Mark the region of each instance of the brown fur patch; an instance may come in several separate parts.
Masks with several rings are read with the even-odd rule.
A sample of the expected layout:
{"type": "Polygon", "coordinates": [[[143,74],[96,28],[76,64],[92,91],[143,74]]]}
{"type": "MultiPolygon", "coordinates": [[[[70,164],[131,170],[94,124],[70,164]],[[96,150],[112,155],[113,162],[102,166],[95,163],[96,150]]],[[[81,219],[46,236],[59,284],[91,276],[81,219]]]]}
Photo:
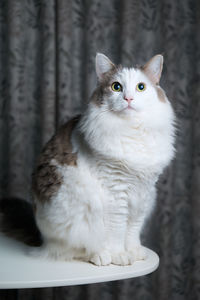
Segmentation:
{"type": "Polygon", "coordinates": [[[101,86],[98,86],[94,91],[90,99],[91,102],[93,102],[98,106],[100,106],[102,104],[103,100],[103,92],[101,86]]]}
{"type": "Polygon", "coordinates": [[[72,152],[71,135],[74,128],[79,120],[79,117],[77,117],[64,124],[45,146],[38,160],[37,164],[36,169],[33,175],[33,191],[39,200],[43,202],[48,200],[57,192],[59,188],[62,183],[62,177],[57,171],[57,166],[52,164],[52,160],[57,161],[59,165],[77,166],[77,154],[72,152]]]}
{"type": "Polygon", "coordinates": [[[112,82],[112,79],[115,74],[120,71],[121,67],[122,66],[115,66],[108,72],[104,73],[103,77],[102,78],[98,83],[98,85],[94,92],[93,93],[90,100],[99,106],[103,103],[103,96],[105,93],[107,94],[111,91],[107,89],[110,87],[110,86],[112,82]]]}
{"type": "Polygon", "coordinates": [[[154,85],[158,85],[160,80],[161,75],[163,66],[163,57],[160,55],[155,55],[157,56],[152,57],[145,65],[140,68],[140,70],[144,72],[145,74],[154,85]],[[157,57],[160,56],[161,58],[161,62],[159,75],[157,76],[156,76],[153,71],[152,73],[151,66],[152,63],[156,58],[157,57]]]}
{"type": "Polygon", "coordinates": [[[165,93],[161,87],[159,86],[155,86],[159,100],[162,102],[166,102],[166,97],[165,93]]]}

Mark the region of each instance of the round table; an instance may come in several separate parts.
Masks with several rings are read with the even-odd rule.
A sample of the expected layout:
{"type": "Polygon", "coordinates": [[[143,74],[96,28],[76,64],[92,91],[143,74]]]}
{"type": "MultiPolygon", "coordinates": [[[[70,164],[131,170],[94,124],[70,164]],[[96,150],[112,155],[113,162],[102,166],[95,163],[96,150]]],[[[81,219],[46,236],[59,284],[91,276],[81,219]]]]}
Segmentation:
{"type": "Polygon", "coordinates": [[[65,262],[44,260],[40,258],[31,257],[28,253],[29,247],[21,243],[6,237],[0,234],[0,289],[9,289],[32,288],[53,287],[73,285],[88,284],[110,281],[132,278],[148,274],[156,270],[159,264],[159,258],[157,254],[146,247],[147,255],[147,259],[143,261],[136,261],[133,265],[127,266],[120,266],[112,265],[99,267],[87,262],[75,261],[65,262]]]}

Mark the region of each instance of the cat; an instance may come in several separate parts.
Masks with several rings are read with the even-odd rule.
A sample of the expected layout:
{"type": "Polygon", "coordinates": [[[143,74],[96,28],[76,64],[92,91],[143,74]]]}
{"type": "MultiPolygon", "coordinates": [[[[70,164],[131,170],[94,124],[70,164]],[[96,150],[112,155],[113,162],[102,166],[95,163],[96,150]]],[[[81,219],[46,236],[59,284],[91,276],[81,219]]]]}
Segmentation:
{"type": "Polygon", "coordinates": [[[160,175],[173,158],[175,153],[175,113],[165,93],[159,84],[163,66],[163,59],[162,55],[156,55],[142,67],[128,68],[117,66],[107,57],[103,54],[97,52],[96,61],[97,85],[91,97],[83,114],[74,118],[63,125],[45,146],[39,158],[33,176],[34,211],[36,222],[44,241],[43,246],[32,251],[32,254],[60,260],[80,259],[101,266],[112,264],[121,265],[128,265],[137,260],[142,260],[146,258],[145,248],[141,244],[140,235],[146,220],[150,215],[155,205],[156,193],[156,183],[160,175]]]}

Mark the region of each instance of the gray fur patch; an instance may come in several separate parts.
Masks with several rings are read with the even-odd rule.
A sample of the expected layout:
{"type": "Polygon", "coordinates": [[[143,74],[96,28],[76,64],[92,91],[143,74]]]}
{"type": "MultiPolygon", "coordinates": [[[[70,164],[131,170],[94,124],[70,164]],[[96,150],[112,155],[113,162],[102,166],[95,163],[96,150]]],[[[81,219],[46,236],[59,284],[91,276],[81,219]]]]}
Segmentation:
{"type": "Polygon", "coordinates": [[[99,106],[103,103],[103,98],[106,94],[108,97],[111,92],[109,89],[110,86],[113,80],[114,75],[115,75],[120,71],[122,67],[120,66],[115,66],[108,72],[104,73],[103,77],[102,78],[98,83],[97,87],[94,91],[91,97],[90,101],[93,102],[99,106]]]}

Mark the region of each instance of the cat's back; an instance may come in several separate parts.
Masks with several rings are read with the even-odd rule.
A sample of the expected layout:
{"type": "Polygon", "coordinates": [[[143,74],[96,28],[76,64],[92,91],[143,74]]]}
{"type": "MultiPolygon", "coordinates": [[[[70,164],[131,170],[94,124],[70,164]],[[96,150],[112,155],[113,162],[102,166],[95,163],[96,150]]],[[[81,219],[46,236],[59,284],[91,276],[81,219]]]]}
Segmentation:
{"type": "Polygon", "coordinates": [[[34,195],[39,200],[42,202],[47,201],[57,192],[62,183],[62,178],[57,166],[72,166],[76,167],[77,163],[77,154],[73,153],[73,149],[71,139],[72,133],[79,121],[80,115],[70,120],[59,128],[55,135],[48,141],[40,155],[37,162],[35,170],[33,174],[32,186],[34,195]]]}

